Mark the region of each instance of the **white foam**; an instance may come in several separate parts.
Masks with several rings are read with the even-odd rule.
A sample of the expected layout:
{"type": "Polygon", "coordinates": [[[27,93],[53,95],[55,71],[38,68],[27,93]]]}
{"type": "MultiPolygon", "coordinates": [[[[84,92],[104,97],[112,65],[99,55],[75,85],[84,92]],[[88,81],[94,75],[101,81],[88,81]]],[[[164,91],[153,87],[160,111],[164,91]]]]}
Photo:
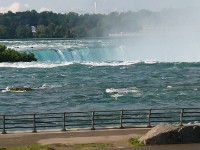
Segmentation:
{"type": "Polygon", "coordinates": [[[126,88],[116,89],[114,88],[106,89],[106,93],[117,93],[121,94],[130,93],[138,93],[139,92],[136,87],[129,87],[131,88],[126,88]]]}
{"type": "Polygon", "coordinates": [[[172,88],[172,86],[167,86],[167,88],[172,88]]]}
{"type": "Polygon", "coordinates": [[[129,88],[124,88],[118,89],[112,88],[106,89],[106,93],[110,94],[111,96],[111,97],[115,98],[116,101],[118,98],[123,96],[129,93],[136,95],[135,94],[137,95],[139,92],[139,90],[135,87],[131,87],[129,88]]]}
{"type": "MultiPolygon", "coordinates": [[[[128,66],[136,64],[142,63],[142,61],[113,61],[97,62],[93,61],[95,62],[90,61],[86,62],[74,62],[76,61],[70,62],[66,61],[56,62],[41,62],[37,61],[39,62],[24,62],[8,63],[0,63],[0,67],[4,67],[19,68],[51,68],[63,66],[66,66],[74,64],[79,64],[91,66],[109,66],[113,67],[122,66],[128,66]]],[[[156,63],[158,62],[151,62],[151,64],[156,63]]],[[[150,62],[149,63],[150,65],[150,62]]]]}
{"type": "Polygon", "coordinates": [[[2,91],[3,93],[11,91],[9,89],[9,87],[7,87],[3,90],[2,91]]]}
{"type": "Polygon", "coordinates": [[[106,89],[106,93],[110,94],[110,96],[114,98],[116,100],[118,100],[118,98],[130,93],[134,95],[138,95],[140,93],[138,89],[135,87],[132,87],[128,88],[122,88],[118,89],[112,88],[106,89]]]}
{"type": "Polygon", "coordinates": [[[143,62],[146,64],[155,64],[159,62],[155,60],[154,60],[147,60],[143,62]]]}
{"type": "Polygon", "coordinates": [[[51,84],[45,83],[40,87],[38,88],[41,89],[49,89],[62,87],[62,85],[56,84],[51,84]]]}
{"type": "Polygon", "coordinates": [[[51,68],[63,66],[67,66],[73,64],[73,62],[19,62],[15,63],[0,63],[0,67],[4,67],[19,68],[51,68]]]}
{"type": "Polygon", "coordinates": [[[114,100],[118,100],[118,97],[122,97],[124,95],[122,94],[115,94],[110,96],[116,99],[114,100]]]}
{"type": "Polygon", "coordinates": [[[110,62],[82,62],[81,64],[85,65],[96,66],[127,66],[135,64],[140,63],[140,61],[112,61],[110,62]]]}

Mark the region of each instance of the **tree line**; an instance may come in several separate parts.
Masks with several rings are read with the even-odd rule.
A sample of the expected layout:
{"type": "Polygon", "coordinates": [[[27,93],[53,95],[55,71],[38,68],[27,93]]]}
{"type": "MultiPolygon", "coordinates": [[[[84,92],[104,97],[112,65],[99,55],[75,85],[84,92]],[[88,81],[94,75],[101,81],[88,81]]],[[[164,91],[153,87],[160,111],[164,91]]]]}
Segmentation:
{"type": "Polygon", "coordinates": [[[111,33],[118,33],[125,32],[132,33],[141,30],[144,23],[151,20],[155,16],[153,12],[145,10],[143,10],[136,12],[130,12],[132,11],[124,12],[113,12],[109,14],[81,14],[70,12],[66,14],[54,13],[50,11],[46,11],[39,13],[34,10],[31,11],[19,12],[14,13],[10,11],[6,13],[0,15],[0,39],[4,39],[27,38],[67,38],[90,37],[107,37],[111,33]],[[31,30],[31,26],[36,26],[36,34],[33,34],[31,30]]]}

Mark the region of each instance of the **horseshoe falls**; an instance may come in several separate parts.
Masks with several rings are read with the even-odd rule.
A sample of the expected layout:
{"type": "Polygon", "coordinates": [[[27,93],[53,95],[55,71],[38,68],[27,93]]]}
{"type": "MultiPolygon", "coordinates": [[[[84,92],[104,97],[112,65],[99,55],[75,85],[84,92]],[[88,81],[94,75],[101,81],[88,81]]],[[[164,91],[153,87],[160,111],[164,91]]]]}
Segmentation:
{"type": "Polygon", "coordinates": [[[0,40],[0,44],[5,44],[8,48],[13,48],[20,52],[30,52],[34,54],[38,61],[34,62],[0,63],[0,114],[11,113],[54,112],[94,110],[131,109],[144,108],[199,107],[200,92],[200,71],[199,38],[188,38],[185,36],[180,36],[183,38],[178,38],[169,34],[170,38],[164,38],[159,35],[150,35],[145,37],[139,36],[131,38],[81,39],[39,39],[17,40],[0,40]],[[8,90],[11,86],[23,86],[32,88],[32,91],[16,92],[8,90]]]}
{"type": "Polygon", "coordinates": [[[112,53],[115,52],[117,52],[117,49],[113,48],[107,49],[109,48],[79,48],[74,50],[70,49],[61,50],[59,49],[50,49],[42,50],[44,49],[38,50],[29,50],[29,52],[33,53],[39,62],[40,61],[47,61],[56,62],[54,61],[61,62],[65,61],[69,62],[76,61],[76,62],[89,61],[106,61],[114,59],[120,59],[120,57],[118,56],[112,57],[112,53]],[[112,49],[112,52],[109,52],[110,49],[112,49]]]}

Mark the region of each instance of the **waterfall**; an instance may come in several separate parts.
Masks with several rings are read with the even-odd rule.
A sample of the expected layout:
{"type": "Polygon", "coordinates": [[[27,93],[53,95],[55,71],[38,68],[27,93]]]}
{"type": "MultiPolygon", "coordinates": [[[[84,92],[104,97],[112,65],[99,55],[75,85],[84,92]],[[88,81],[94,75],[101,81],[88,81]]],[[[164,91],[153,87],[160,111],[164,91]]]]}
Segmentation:
{"type": "MultiPolygon", "coordinates": [[[[48,61],[52,62],[59,61],[67,61],[69,62],[74,61],[78,62],[85,61],[105,61],[120,60],[120,54],[116,54],[120,52],[121,53],[123,51],[120,47],[120,51],[116,48],[108,47],[110,48],[89,48],[71,49],[63,49],[65,50],[57,49],[37,49],[27,50],[30,52],[34,54],[38,61],[48,61]]],[[[124,57],[123,54],[122,56],[124,57]]]]}
{"type": "Polygon", "coordinates": [[[58,54],[59,54],[62,61],[66,61],[65,55],[63,54],[61,50],[57,50],[58,54]]]}

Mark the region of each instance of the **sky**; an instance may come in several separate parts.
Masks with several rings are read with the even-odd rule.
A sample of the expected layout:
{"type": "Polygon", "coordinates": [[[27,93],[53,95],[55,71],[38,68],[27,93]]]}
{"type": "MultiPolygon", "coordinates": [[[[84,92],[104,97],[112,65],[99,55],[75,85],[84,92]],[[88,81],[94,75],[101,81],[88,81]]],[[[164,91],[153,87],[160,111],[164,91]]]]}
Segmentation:
{"type": "Polygon", "coordinates": [[[95,1],[96,3],[96,12],[99,13],[107,14],[114,11],[122,12],[123,11],[138,11],[142,9],[147,9],[153,11],[159,11],[167,9],[176,8],[180,9],[184,8],[195,8],[199,7],[200,9],[200,1],[198,0],[0,0],[0,13],[5,13],[9,11],[15,12],[22,11],[33,10],[33,9],[39,12],[46,11],[52,11],[58,13],[62,13],[75,12],[83,14],[86,13],[95,13],[95,1]]]}

